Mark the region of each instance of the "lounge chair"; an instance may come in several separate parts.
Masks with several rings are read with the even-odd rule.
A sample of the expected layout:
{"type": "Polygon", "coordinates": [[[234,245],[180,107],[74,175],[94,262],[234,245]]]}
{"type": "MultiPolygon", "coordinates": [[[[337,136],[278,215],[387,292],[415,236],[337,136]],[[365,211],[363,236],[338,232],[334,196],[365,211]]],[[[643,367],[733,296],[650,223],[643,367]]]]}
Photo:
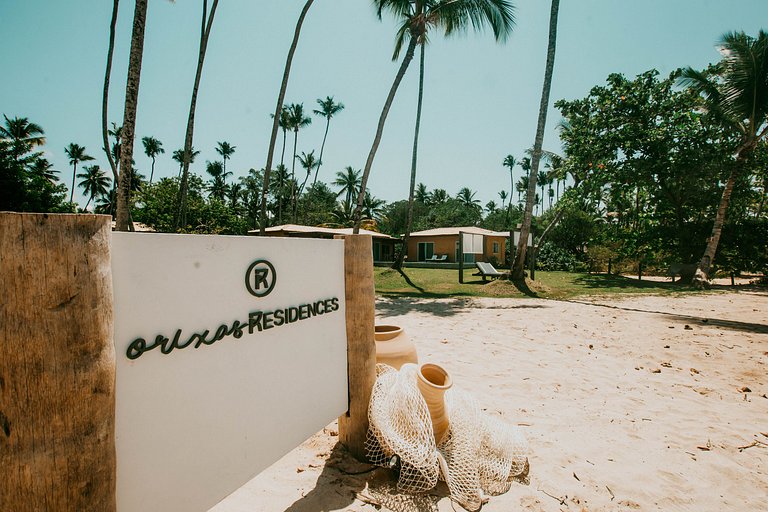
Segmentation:
{"type": "Polygon", "coordinates": [[[475,276],[483,276],[483,282],[486,282],[487,278],[495,278],[506,277],[510,274],[503,272],[499,272],[492,264],[485,262],[476,262],[475,264],[479,271],[479,272],[472,274],[475,276]]]}
{"type": "Polygon", "coordinates": [[[447,261],[448,255],[446,254],[442,254],[435,260],[439,262],[443,262],[447,261]]]}

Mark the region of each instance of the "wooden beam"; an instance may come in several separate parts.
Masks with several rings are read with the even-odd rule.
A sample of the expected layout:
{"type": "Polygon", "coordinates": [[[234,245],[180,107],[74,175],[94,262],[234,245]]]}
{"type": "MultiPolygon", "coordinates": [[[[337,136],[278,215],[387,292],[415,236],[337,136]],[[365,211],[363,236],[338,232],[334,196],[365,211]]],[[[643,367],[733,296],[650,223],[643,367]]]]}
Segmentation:
{"type": "Polygon", "coordinates": [[[349,406],[347,413],[339,418],[339,441],[359,460],[366,460],[365,443],[368,427],[368,408],[375,379],[375,359],[374,322],[375,310],[372,247],[371,235],[349,235],[344,238],[345,246],[344,258],[345,270],[346,327],[348,350],[348,372],[349,406]]]}
{"type": "Polygon", "coordinates": [[[62,512],[115,511],[114,383],[115,379],[112,290],[110,255],[111,218],[107,216],[0,213],[0,502],[2,510],[28,512],[44,510],[62,512]]]}

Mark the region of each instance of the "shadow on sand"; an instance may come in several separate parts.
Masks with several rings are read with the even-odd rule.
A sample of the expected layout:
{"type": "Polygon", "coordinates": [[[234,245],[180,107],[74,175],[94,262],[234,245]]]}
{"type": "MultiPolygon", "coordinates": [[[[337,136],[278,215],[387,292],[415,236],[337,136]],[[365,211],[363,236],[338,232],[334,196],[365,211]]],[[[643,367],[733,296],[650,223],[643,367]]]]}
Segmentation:
{"type": "Polygon", "coordinates": [[[414,312],[420,312],[429,314],[440,317],[449,317],[457,314],[468,305],[469,299],[448,299],[436,301],[423,298],[406,296],[390,297],[386,296],[377,300],[376,305],[376,311],[387,317],[405,315],[414,312]]]}
{"type": "Polygon", "coordinates": [[[400,493],[396,487],[396,475],[393,471],[357,461],[341,444],[337,442],[330,454],[314,488],[287,508],[284,512],[316,512],[345,509],[358,500],[394,512],[438,512],[437,502],[448,494],[448,489],[443,485],[426,494],[412,495],[400,493]]]}

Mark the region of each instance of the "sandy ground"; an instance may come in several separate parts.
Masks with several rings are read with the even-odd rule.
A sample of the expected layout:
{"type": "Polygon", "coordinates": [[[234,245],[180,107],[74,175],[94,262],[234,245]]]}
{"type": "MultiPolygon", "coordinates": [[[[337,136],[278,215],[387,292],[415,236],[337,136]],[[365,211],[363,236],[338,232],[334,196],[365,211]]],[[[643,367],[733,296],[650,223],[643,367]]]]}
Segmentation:
{"type": "MultiPolygon", "coordinates": [[[[483,511],[612,511],[617,510],[768,511],[768,293],[752,291],[722,292],[674,297],[643,296],[564,301],[537,299],[452,299],[444,300],[382,299],[377,302],[377,322],[401,324],[416,341],[421,361],[439,362],[451,372],[456,385],[474,394],[483,407],[525,430],[531,448],[529,485],[515,484],[508,493],[491,498],[483,511]]],[[[337,444],[336,426],[330,425],[211,510],[218,512],[275,511],[374,511],[382,489],[393,480],[383,468],[356,476],[370,467],[353,461],[337,444]]],[[[386,502],[384,510],[461,510],[447,498],[445,488],[407,504],[386,502]]]]}

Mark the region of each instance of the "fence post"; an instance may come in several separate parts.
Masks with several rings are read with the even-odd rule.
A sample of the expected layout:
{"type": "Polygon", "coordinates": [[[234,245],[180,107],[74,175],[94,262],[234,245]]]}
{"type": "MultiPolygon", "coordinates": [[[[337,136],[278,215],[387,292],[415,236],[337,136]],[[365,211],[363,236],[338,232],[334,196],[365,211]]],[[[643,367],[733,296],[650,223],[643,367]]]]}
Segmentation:
{"type": "Polygon", "coordinates": [[[115,511],[114,384],[115,374],[109,216],[4,213],[0,214],[0,501],[3,510],[22,512],[48,510],[60,512],[115,511]]]}
{"type": "Polygon", "coordinates": [[[349,405],[347,413],[339,418],[339,439],[355,457],[361,460],[366,460],[365,443],[368,427],[368,408],[375,379],[375,358],[376,354],[374,336],[375,309],[374,292],[372,245],[371,235],[347,235],[344,240],[345,291],[346,313],[346,328],[348,348],[348,375],[349,405]]]}

